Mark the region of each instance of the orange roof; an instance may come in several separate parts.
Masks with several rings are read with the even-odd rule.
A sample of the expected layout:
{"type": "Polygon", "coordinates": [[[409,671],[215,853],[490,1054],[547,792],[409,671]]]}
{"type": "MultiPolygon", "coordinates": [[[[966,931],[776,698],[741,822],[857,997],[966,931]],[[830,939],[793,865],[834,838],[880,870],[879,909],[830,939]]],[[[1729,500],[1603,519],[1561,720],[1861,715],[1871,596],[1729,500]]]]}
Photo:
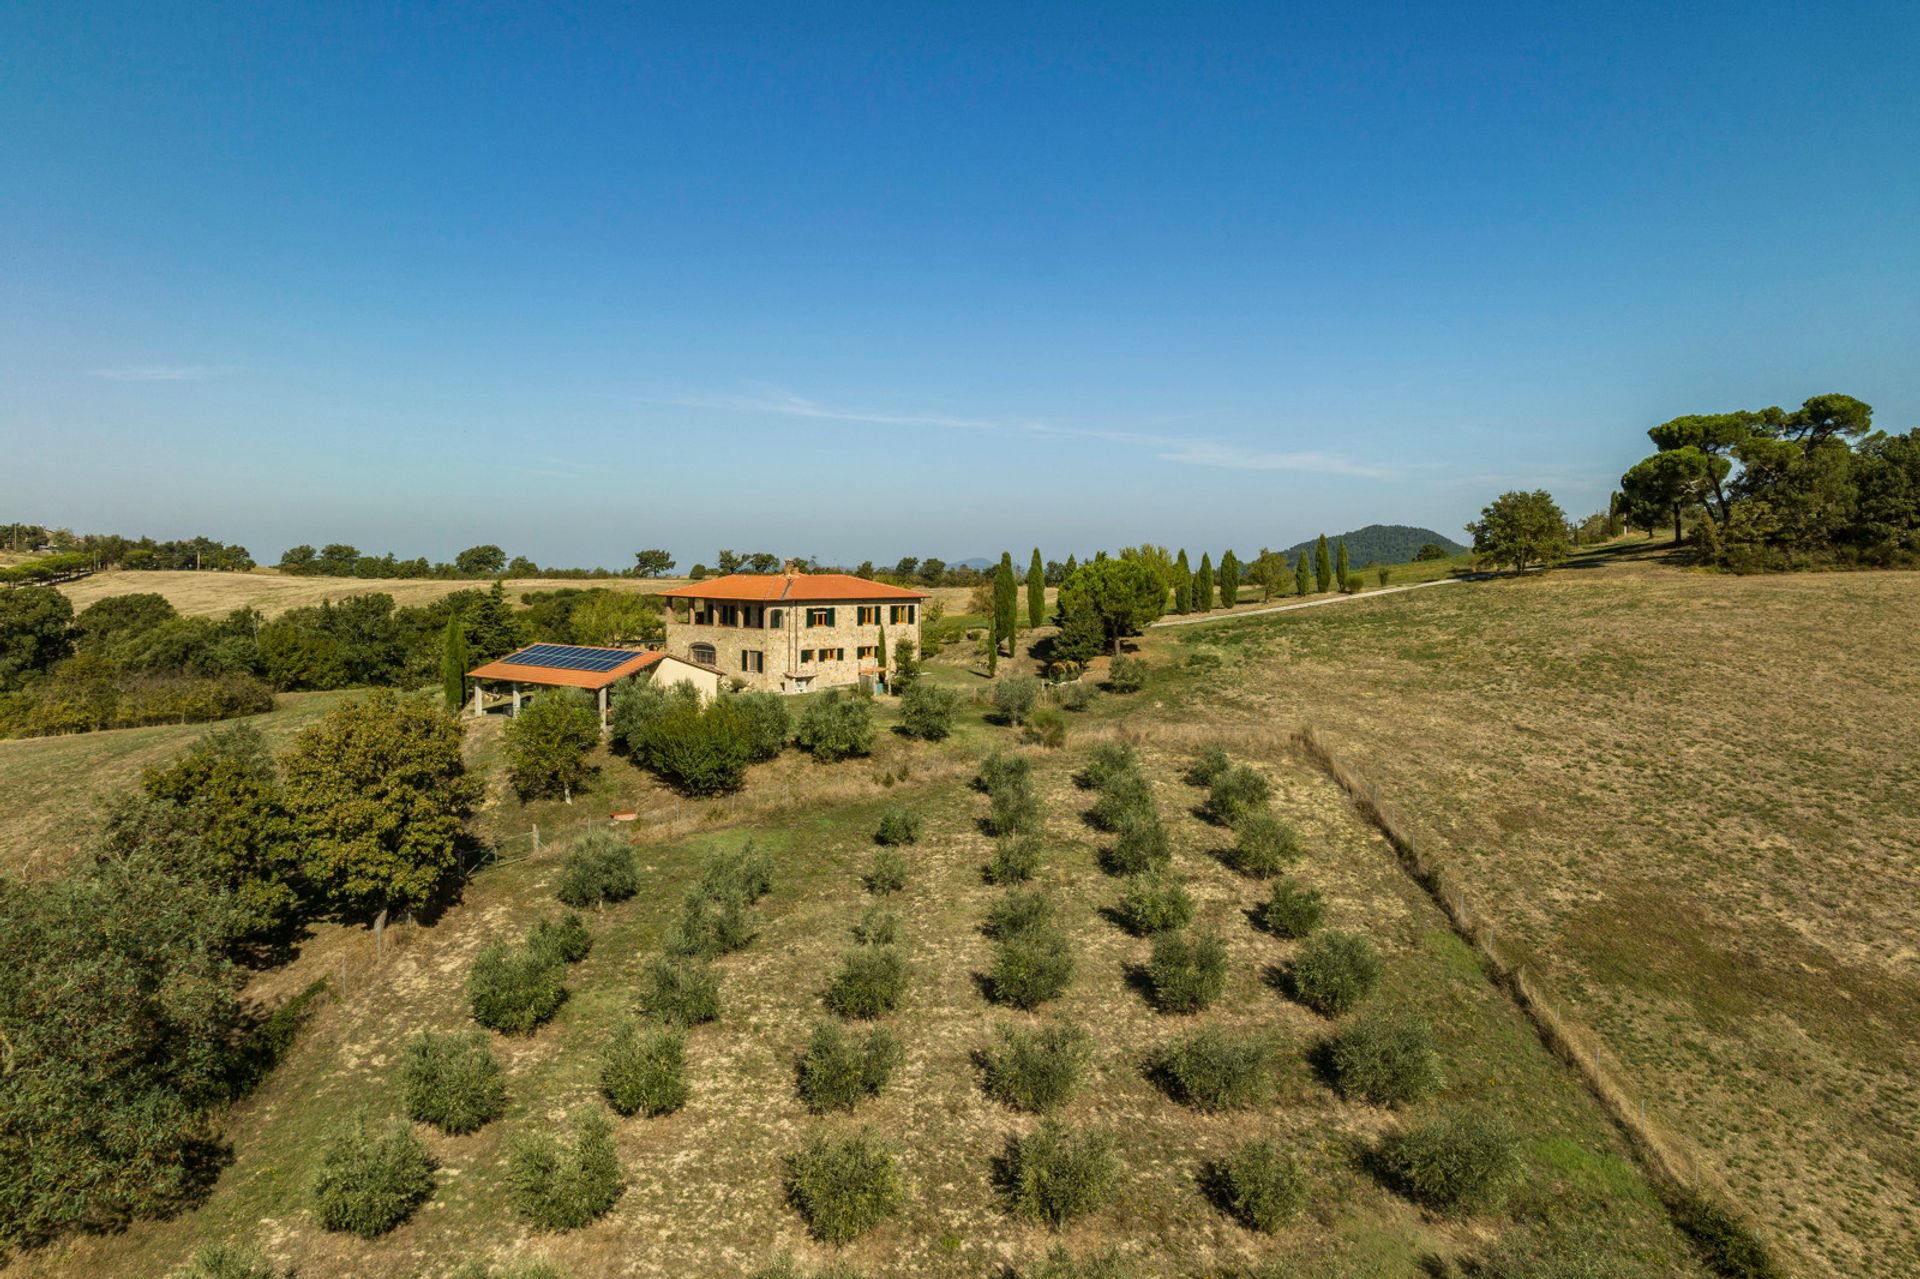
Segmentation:
{"type": "Polygon", "coordinates": [[[467,673],[470,678],[500,680],[548,686],[574,687],[593,690],[609,686],[623,678],[645,669],[662,659],[666,655],[658,650],[634,652],[631,659],[605,671],[575,669],[513,662],[511,658],[519,654],[510,654],[506,658],[487,663],[467,673]]]}
{"type": "Polygon", "coordinates": [[[928,594],[845,574],[734,574],[708,579],[660,592],[662,597],[753,602],[800,602],[888,600],[916,600],[926,598],[928,594]]]}

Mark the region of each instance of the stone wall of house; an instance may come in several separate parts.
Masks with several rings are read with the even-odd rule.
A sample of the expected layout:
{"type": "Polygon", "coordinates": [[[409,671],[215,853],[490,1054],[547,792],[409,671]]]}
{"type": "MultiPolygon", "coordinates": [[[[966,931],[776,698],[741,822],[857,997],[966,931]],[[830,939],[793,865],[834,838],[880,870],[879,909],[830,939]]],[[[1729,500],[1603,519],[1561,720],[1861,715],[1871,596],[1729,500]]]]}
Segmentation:
{"type": "MultiPolygon", "coordinates": [[[[743,680],[748,687],[782,692],[799,690],[790,687],[790,675],[810,674],[812,690],[856,684],[862,671],[878,665],[872,656],[860,657],[861,649],[877,645],[882,625],[858,623],[860,601],[836,601],[830,604],[779,604],[766,606],[765,616],[770,623],[777,609],[778,625],[752,626],[699,625],[677,619],[670,611],[666,619],[666,652],[676,657],[693,660],[694,645],[712,645],[714,664],[726,678],[743,680]],[[834,625],[806,625],[807,608],[833,608],[834,625]],[[758,673],[742,670],[742,653],[749,650],[764,652],[764,670],[758,673]],[[820,660],[821,650],[842,650],[840,660],[820,660]],[[802,660],[805,653],[816,654],[810,662],[802,660]]],[[[892,622],[892,608],[901,601],[868,601],[863,606],[879,608],[890,655],[903,640],[919,648],[921,603],[912,604],[914,621],[892,622]]]]}

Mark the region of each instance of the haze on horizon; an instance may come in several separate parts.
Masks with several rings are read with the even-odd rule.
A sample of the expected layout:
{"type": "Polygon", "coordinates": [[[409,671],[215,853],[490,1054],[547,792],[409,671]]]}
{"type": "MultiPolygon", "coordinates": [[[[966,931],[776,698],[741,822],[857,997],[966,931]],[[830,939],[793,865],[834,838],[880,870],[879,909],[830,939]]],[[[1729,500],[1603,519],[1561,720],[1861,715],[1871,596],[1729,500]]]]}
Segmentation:
{"type": "Polygon", "coordinates": [[[848,562],[1042,547],[1051,557],[1143,540],[1246,552],[1374,522],[1422,524],[1452,536],[1500,489],[1548,487],[1575,518],[1600,506],[1654,423],[1679,414],[1856,394],[1889,431],[1920,425],[1919,12],[1909,5],[1761,3],[1736,8],[1617,6],[1584,15],[1506,4],[1282,13],[1271,6],[899,9],[737,7],[688,13],[309,13],[244,6],[16,6],[0,17],[0,164],[8,176],[0,214],[0,517],[112,532],[239,540],[265,563],[297,541],[442,558],[483,540],[547,563],[623,566],[639,546],[669,547],[684,567],[726,546],[848,562]]]}

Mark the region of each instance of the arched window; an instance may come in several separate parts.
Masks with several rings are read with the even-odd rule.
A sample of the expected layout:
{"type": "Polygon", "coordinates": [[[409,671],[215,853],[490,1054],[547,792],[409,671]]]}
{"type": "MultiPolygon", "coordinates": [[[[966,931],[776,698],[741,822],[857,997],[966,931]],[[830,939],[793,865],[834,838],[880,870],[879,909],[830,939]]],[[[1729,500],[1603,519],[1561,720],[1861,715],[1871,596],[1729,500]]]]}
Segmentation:
{"type": "Polygon", "coordinates": [[[690,653],[692,661],[708,666],[713,666],[717,664],[717,657],[715,648],[712,644],[700,643],[692,644],[690,653]]]}

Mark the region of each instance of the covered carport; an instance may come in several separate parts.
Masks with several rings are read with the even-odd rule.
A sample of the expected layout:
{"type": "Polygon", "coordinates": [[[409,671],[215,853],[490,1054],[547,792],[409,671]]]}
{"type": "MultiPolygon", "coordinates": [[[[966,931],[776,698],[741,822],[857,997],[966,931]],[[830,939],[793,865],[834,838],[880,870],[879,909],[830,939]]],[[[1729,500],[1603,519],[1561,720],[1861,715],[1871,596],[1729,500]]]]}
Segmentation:
{"type": "Polygon", "coordinates": [[[608,728],[608,689],[619,681],[647,669],[664,658],[662,651],[603,648],[560,644],[532,644],[466,673],[473,682],[473,715],[482,716],[492,706],[506,705],[513,716],[518,714],[523,698],[542,688],[578,688],[595,693],[603,734],[608,728]]]}

